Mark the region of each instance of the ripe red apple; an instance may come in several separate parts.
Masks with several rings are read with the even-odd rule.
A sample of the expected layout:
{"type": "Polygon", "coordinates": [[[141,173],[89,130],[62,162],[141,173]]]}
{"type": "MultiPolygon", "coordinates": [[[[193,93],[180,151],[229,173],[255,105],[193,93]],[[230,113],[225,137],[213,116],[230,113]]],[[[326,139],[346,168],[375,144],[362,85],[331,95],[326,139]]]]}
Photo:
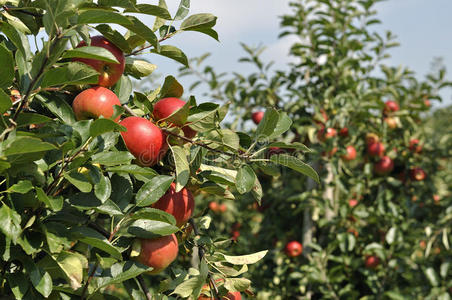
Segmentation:
{"type": "Polygon", "coordinates": [[[183,113],[176,116],[170,116],[175,112],[183,107],[186,103],[186,102],[180,99],[173,97],[168,97],[170,98],[165,98],[158,101],[154,106],[153,111],[153,115],[156,120],[162,120],[162,119],[177,126],[181,126],[185,124],[188,116],[188,111],[183,113]]]}
{"type": "Polygon", "coordinates": [[[385,102],[384,109],[384,111],[387,115],[389,113],[398,111],[400,109],[398,103],[392,100],[389,100],[385,102]]]}
{"type": "MultiPolygon", "coordinates": [[[[125,64],[125,58],[123,52],[115,45],[102,36],[95,36],[91,38],[91,46],[101,47],[106,49],[111,52],[119,63],[106,62],[101,60],[82,58],[75,58],[74,61],[78,61],[86,64],[90,66],[100,73],[99,78],[98,85],[106,87],[110,87],[114,85],[120,78],[124,72],[125,64]]],[[[77,48],[87,46],[86,42],[82,40],[77,46],[77,48]]]]}
{"type": "Polygon", "coordinates": [[[356,206],[357,204],[358,206],[358,200],[356,199],[349,199],[349,200],[348,202],[350,207],[352,208],[356,206]]]}
{"type": "Polygon", "coordinates": [[[165,154],[168,148],[165,137],[161,129],[148,120],[140,117],[131,116],[126,118],[119,123],[128,129],[126,132],[120,132],[128,149],[135,157],[140,165],[145,166],[151,166],[157,163],[165,154]]]}
{"type": "Polygon", "coordinates": [[[374,166],[374,168],[375,172],[379,175],[384,175],[389,173],[393,170],[394,166],[394,162],[393,161],[390,157],[386,156],[383,156],[374,166]]]}
{"type": "Polygon", "coordinates": [[[219,210],[222,214],[223,213],[227,211],[227,206],[223,203],[219,205],[219,210]]]}
{"type": "Polygon", "coordinates": [[[287,256],[292,257],[296,257],[302,254],[303,249],[302,244],[297,241],[292,241],[288,243],[287,243],[284,250],[287,256]]]}
{"type": "Polygon", "coordinates": [[[258,125],[261,121],[262,120],[265,113],[266,112],[260,111],[252,113],[252,119],[255,124],[258,125]]]}
{"type": "Polygon", "coordinates": [[[194,210],[194,199],[192,194],[187,188],[183,188],[180,192],[176,192],[176,183],[172,182],[170,186],[169,190],[155,203],[151,207],[162,210],[174,216],[176,220],[176,226],[180,227],[184,225],[189,219],[192,215],[194,210]]]}
{"type": "Polygon", "coordinates": [[[422,181],[426,178],[426,174],[424,170],[422,168],[416,167],[410,170],[410,176],[412,180],[417,181],[422,181]]]}
{"type": "Polygon", "coordinates": [[[325,131],[325,127],[323,127],[317,132],[317,136],[318,140],[323,142],[324,141],[327,139],[329,139],[334,138],[337,134],[337,132],[335,128],[327,128],[325,131]]]}
{"type": "Polygon", "coordinates": [[[346,154],[342,156],[342,160],[343,159],[347,161],[351,161],[355,159],[356,159],[356,154],[357,156],[356,149],[352,146],[351,145],[346,147],[346,154]]]}
{"type": "Polygon", "coordinates": [[[149,274],[156,274],[160,272],[169,266],[176,258],[178,254],[178,243],[175,234],[154,239],[141,239],[141,250],[139,255],[136,259],[141,263],[150,267],[154,267],[154,270],[150,271],[149,274]]]}
{"type": "Polygon", "coordinates": [[[383,144],[379,142],[375,142],[367,145],[367,151],[369,155],[375,157],[379,157],[383,156],[385,149],[384,145],[383,144]]]}
{"type": "Polygon", "coordinates": [[[218,212],[219,210],[219,204],[217,202],[213,201],[211,202],[210,202],[208,206],[210,210],[212,210],[214,212],[218,212]]]}
{"type": "Polygon", "coordinates": [[[240,235],[240,232],[237,230],[233,230],[232,233],[231,240],[236,241],[240,235]]]}
{"type": "Polygon", "coordinates": [[[397,128],[398,127],[397,120],[395,118],[391,117],[388,117],[384,119],[384,122],[387,124],[388,128],[393,129],[397,128]]]}
{"type": "Polygon", "coordinates": [[[366,256],[365,260],[365,264],[366,268],[370,268],[373,269],[377,267],[380,263],[380,259],[376,256],[374,255],[370,255],[372,256],[366,256]]]}
{"type": "MultiPolygon", "coordinates": [[[[96,119],[102,116],[105,118],[109,118],[113,116],[114,110],[114,105],[122,106],[118,98],[115,93],[108,89],[100,86],[96,86],[85,90],[76,96],[72,104],[72,107],[75,114],[77,120],[81,120],[93,118],[96,119]]],[[[115,121],[119,121],[119,115],[115,120],[115,121]]]]}
{"type": "Polygon", "coordinates": [[[424,105],[428,108],[431,106],[431,103],[429,99],[425,99],[424,101],[424,105]]]}
{"type": "Polygon", "coordinates": [[[349,129],[347,127],[343,127],[345,128],[340,129],[339,134],[339,136],[343,137],[347,137],[349,134],[349,129]]]}
{"type": "Polygon", "coordinates": [[[373,133],[367,133],[366,136],[366,143],[367,145],[372,144],[379,142],[379,139],[378,135],[377,135],[373,133]]]}
{"type": "Polygon", "coordinates": [[[439,195],[435,194],[434,196],[433,194],[433,199],[436,205],[437,204],[439,203],[441,198],[440,197],[439,195]]]}
{"type": "Polygon", "coordinates": [[[410,139],[409,149],[413,152],[418,153],[422,152],[422,145],[420,145],[420,141],[417,139],[412,139],[411,141],[410,139]]]}

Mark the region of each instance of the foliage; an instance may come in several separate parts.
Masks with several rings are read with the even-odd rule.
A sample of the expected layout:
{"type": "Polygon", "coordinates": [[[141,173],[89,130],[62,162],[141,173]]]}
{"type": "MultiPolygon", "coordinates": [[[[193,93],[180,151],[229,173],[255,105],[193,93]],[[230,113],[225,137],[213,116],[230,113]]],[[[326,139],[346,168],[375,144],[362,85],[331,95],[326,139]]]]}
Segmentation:
{"type": "MultiPolygon", "coordinates": [[[[170,151],[154,168],[138,166],[120,137],[125,128],[114,121],[119,116],[138,115],[152,120],[153,103],[164,97],[182,97],[184,89],[173,76],[169,76],[155,89],[145,93],[133,92],[131,77],[139,79],[149,76],[156,67],[138,56],[149,49],[152,54],[162,55],[188,66],[187,57],[178,47],[162,43],[175,35],[187,31],[196,31],[218,39],[215,29],[216,17],[210,14],[189,15],[190,0],[183,0],[174,16],[169,13],[164,0],[160,0],[158,5],[140,4],[135,1],[48,0],[26,1],[2,1],[0,28],[0,207],[0,297],[21,299],[116,299],[120,298],[151,299],[151,293],[158,299],[197,298],[206,282],[217,293],[250,290],[250,281],[243,276],[249,265],[257,262],[267,254],[261,249],[252,255],[248,250],[232,257],[230,240],[207,232],[210,221],[201,205],[187,227],[177,228],[173,215],[148,207],[164,194],[174,180],[179,191],[185,186],[194,191],[232,198],[252,198],[259,202],[262,197],[262,188],[255,174],[259,164],[270,159],[258,159],[254,147],[259,139],[273,140],[288,130],[291,122],[287,115],[269,108],[257,132],[250,135],[220,126],[229,107],[210,103],[197,104],[195,97],[186,97],[189,126],[199,134],[193,139],[185,138],[179,128],[172,127],[166,122],[155,122],[168,137],[170,151]],[[117,63],[116,58],[110,52],[98,47],[75,48],[81,39],[90,45],[90,36],[100,33],[127,55],[125,73],[112,89],[121,102],[111,119],[77,120],[70,105],[76,95],[91,84],[97,84],[99,74],[87,65],[73,61],[75,57],[117,63]],[[134,261],[132,245],[135,239],[164,236],[176,233],[180,239],[179,260],[162,274],[154,276],[145,275],[151,268],[134,261]],[[148,27],[136,15],[156,17],[153,27],[148,27]],[[215,281],[218,277],[224,280],[217,290],[215,281]],[[121,35],[119,27],[128,31],[121,35]]],[[[277,162],[319,180],[317,174],[299,158],[286,159],[282,156],[277,162]]]]}
{"type": "MultiPolygon", "coordinates": [[[[261,247],[273,249],[264,259],[264,265],[250,268],[259,299],[450,299],[451,277],[451,239],[452,203],[450,161],[450,134],[447,111],[436,111],[425,126],[425,118],[430,108],[429,101],[441,101],[440,90],[452,84],[446,80],[444,68],[420,81],[408,68],[387,66],[383,61],[389,57],[388,50],[398,44],[390,31],[383,34],[372,30],[372,25],[380,23],[373,6],[379,1],[304,0],[291,2],[292,14],[281,17],[282,36],[294,36],[298,38],[289,51],[295,61],[287,71],[272,72],[272,63],[262,61],[260,55],[263,49],[243,46],[248,55],[239,61],[255,66],[257,71],[247,76],[235,73],[231,76],[216,73],[212,66],[201,67],[207,55],[195,60],[201,69],[181,68],[181,75],[198,76],[193,88],[205,83],[210,89],[208,94],[222,102],[231,102],[231,126],[252,132],[257,131],[248,122],[252,113],[268,107],[283,111],[295,124],[278,139],[283,143],[302,142],[313,150],[299,154],[301,159],[310,162],[319,172],[321,183],[317,185],[310,179],[269,164],[262,164],[257,174],[265,194],[260,207],[253,205],[252,199],[229,205],[226,214],[215,213],[216,228],[237,238],[240,249],[256,250],[261,247]],[[377,175],[374,169],[379,159],[368,155],[366,136],[370,133],[375,134],[385,146],[386,153],[394,162],[395,168],[387,175],[377,175]],[[303,241],[303,257],[288,258],[282,250],[290,240],[303,241]],[[350,163],[343,159],[346,146],[354,146],[358,157],[350,163]],[[409,175],[415,167],[422,168],[428,176],[422,181],[416,181],[409,175]],[[395,112],[384,111],[386,100],[395,100],[401,108],[395,112]],[[376,268],[365,267],[366,256],[379,257],[380,263],[376,268]],[[417,152],[409,148],[412,139],[419,139],[423,151],[417,152]],[[324,131],[333,127],[337,133],[326,139],[324,131]],[[395,120],[395,128],[389,127],[386,118],[395,120]],[[358,205],[350,205],[350,199],[357,200],[358,205]]],[[[272,153],[290,152],[279,145],[272,153]]]]}

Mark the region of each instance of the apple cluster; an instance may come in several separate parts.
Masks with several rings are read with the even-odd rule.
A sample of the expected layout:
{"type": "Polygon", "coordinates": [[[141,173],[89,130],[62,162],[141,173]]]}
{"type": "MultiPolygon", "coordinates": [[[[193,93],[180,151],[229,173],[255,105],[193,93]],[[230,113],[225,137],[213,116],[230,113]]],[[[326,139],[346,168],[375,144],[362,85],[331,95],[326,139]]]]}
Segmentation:
{"type": "MultiPolygon", "coordinates": [[[[130,116],[120,120],[121,116],[115,117],[114,121],[125,127],[126,131],[120,133],[128,150],[136,159],[136,163],[145,167],[153,166],[161,160],[169,148],[167,132],[158,125],[164,124],[170,127],[180,127],[186,139],[192,138],[198,133],[186,125],[189,110],[181,110],[187,103],[177,98],[171,97],[161,99],[155,103],[152,115],[154,120],[136,116],[130,116]]],[[[118,47],[102,36],[91,37],[91,46],[101,47],[111,52],[119,63],[106,62],[101,60],[82,58],[75,58],[73,60],[89,65],[99,73],[98,84],[83,91],[76,96],[72,104],[73,110],[77,120],[104,118],[113,118],[115,105],[121,106],[121,102],[115,93],[109,89],[121,78],[125,67],[125,59],[124,54],[118,47]]],[[[138,239],[139,253],[135,258],[141,263],[153,268],[150,274],[159,273],[175,260],[178,254],[178,242],[175,234],[152,239],[138,239]]],[[[186,187],[177,192],[175,183],[171,183],[168,191],[151,207],[167,212],[175,217],[177,227],[183,227],[192,215],[194,208],[194,197],[186,187]]],[[[86,42],[82,41],[76,47],[82,47],[87,46],[86,42]]]]}

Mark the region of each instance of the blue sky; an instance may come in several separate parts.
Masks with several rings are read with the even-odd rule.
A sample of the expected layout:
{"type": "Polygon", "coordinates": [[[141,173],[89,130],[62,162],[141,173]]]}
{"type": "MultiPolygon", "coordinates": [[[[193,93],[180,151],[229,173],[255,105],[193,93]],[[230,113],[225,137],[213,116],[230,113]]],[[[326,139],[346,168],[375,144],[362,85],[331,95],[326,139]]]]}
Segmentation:
{"type": "MultiPolygon", "coordinates": [[[[195,0],[191,4],[190,14],[204,12],[214,13],[218,18],[216,29],[219,33],[220,43],[207,36],[194,32],[183,33],[167,41],[167,44],[175,45],[182,49],[188,57],[196,57],[208,52],[213,53],[207,62],[211,65],[215,66],[218,72],[224,71],[228,72],[233,71],[245,73],[251,72],[246,64],[241,64],[236,61],[243,55],[239,42],[244,42],[250,45],[257,45],[262,44],[267,46],[267,50],[264,54],[264,58],[275,61],[276,69],[288,62],[287,52],[291,42],[291,38],[277,39],[280,30],[278,16],[290,12],[289,1],[272,0],[195,0]]],[[[449,15],[452,11],[452,0],[390,0],[379,3],[376,7],[379,12],[378,16],[383,22],[377,29],[382,30],[390,30],[397,35],[401,46],[391,50],[392,57],[387,64],[409,66],[421,78],[429,71],[431,63],[434,57],[442,57],[449,72],[448,78],[452,79],[452,19],[449,15]]],[[[178,64],[174,62],[156,55],[143,55],[158,66],[158,73],[164,75],[177,75],[178,64]]],[[[177,8],[179,0],[167,0],[170,11],[173,15],[177,8]]],[[[446,102],[441,105],[452,104],[452,92],[448,90],[442,94],[446,102]]],[[[191,79],[180,79],[184,85],[189,85],[191,79]]]]}

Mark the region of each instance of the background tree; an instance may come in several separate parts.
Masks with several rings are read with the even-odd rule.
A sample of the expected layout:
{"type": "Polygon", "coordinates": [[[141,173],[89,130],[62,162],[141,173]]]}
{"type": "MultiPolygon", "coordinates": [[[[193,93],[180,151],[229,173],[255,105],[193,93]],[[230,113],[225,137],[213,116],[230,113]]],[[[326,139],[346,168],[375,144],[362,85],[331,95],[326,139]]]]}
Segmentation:
{"type": "MultiPolygon", "coordinates": [[[[204,82],[208,84],[210,96],[222,102],[230,102],[232,114],[228,119],[233,127],[254,131],[247,119],[267,106],[282,110],[294,121],[293,129],[280,137],[281,142],[305,142],[313,151],[295,154],[317,167],[323,180],[319,186],[311,180],[271,165],[261,164],[258,172],[265,194],[260,207],[255,207],[252,200],[236,202],[227,213],[216,217],[224,223],[216,226],[237,238],[242,249],[255,249],[263,246],[273,250],[264,258],[264,265],[250,270],[260,299],[333,298],[450,299],[451,217],[450,168],[450,153],[448,132],[432,135],[432,123],[444,122],[439,111],[424,125],[433,101],[441,101],[439,91],[450,85],[442,68],[420,82],[408,68],[387,66],[383,61],[389,57],[388,50],[398,45],[391,31],[381,34],[372,30],[372,25],[380,23],[373,8],[376,1],[339,1],[304,0],[290,2],[294,13],[282,17],[282,36],[292,35],[299,39],[291,46],[290,53],[296,60],[287,71],[271,71],[272,64],[260,60],[262,49],[243,46],[248,55],[239,61],[254,65],[257,71],[247,76],[235,73],[229,77],[216,73],[212,67],[197,70],[182,68],[180,74],[198,76],[194,86],[204,82]],[[283,250],[289,241],[303,242],[303,256],[289,257],[283,250]]],[[[275,144],[267,151],[268,145],[260,145],[267,157],[289,151],[275,144]]],[[[198,64],[203,62],[205,56],[195,60],[198,64]]]]}

